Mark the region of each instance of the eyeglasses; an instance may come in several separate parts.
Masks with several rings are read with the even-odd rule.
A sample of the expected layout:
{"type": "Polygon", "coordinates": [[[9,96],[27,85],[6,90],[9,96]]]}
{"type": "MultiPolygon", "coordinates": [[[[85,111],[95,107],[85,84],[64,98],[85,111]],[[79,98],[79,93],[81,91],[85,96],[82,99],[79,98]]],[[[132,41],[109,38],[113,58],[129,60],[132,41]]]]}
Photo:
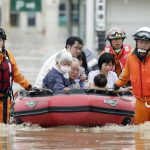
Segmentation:
{"type": "Polygon", "coordinates": [[[73,71],[75,71],[79,72],[79,68],[77,67],[71,67],[72,72],[73,71]]]}
{"type": "Polygon", "coordinates": [[[78,50],[82,51],[83,47],[73,46],[71,47],[73,47],[77,50],[78,50]]]}
{"type": "Polygon", "coordinates": [[[136,38],[134,39],[137,39],[150,40],[150,33],[146,32],[140,32],[136,33],[135,35],[132,35],[136,38]]]}

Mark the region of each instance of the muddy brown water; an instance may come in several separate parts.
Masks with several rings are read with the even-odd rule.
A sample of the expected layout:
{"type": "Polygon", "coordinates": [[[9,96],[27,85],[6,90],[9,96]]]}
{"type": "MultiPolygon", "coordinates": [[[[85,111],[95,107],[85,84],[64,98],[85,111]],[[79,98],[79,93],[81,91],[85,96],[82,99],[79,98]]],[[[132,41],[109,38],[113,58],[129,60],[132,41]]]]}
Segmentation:
{"type": "Polygon", "coordinates": [[[135,126],[134,125],[128,126],[124,126],[111,125],[103,127],[97,127],[87,128],[75,126],[64,126],[58,127],[42,128],[37,125],[31,125],[26,124],[26,126],[22,125],[8,125],[0,124],[0,149],[9,150],[25,150],[29,149],[33,150],[50,149],[56,149],[54,150],[60,149],[64,150],[68,149],[73,150],[125,150],[150,150],[150,122],[146,122],[146,123],[141,125],[135,126]]]}

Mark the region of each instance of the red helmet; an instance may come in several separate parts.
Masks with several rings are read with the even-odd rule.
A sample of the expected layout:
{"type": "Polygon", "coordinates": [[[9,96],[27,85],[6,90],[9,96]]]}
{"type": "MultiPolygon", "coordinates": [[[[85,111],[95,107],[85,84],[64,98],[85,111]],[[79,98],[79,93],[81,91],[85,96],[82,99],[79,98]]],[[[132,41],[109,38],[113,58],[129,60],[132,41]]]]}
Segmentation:
{"type": "Polygon", "coordinates": [[[3,38],[1,39],[6,40],[7,38],[5,31],[1,28],[0,29],[0,38],[3,38]]]}
{"type": "Polygon", "coordinates": [[[124,31],[117,27],[115,27],[111,29],[110,30],[108,33],[106,40],[108,39],[109,41],[113,39],[120,39],[120,38],[124,40],[126,37],[126,35],[124,31]]]}

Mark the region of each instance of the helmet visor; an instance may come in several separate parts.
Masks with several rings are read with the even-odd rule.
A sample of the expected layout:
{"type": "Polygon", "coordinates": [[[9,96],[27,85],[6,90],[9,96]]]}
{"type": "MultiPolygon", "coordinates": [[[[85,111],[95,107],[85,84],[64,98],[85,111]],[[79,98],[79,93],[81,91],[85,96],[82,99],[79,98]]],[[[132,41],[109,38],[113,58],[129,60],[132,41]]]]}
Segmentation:
{"type": "Polygon", "coordinates": [[[134,35],[135,39],[148,40],[150,40],[150,33],[148,32],[139,32],[134,35]]]}

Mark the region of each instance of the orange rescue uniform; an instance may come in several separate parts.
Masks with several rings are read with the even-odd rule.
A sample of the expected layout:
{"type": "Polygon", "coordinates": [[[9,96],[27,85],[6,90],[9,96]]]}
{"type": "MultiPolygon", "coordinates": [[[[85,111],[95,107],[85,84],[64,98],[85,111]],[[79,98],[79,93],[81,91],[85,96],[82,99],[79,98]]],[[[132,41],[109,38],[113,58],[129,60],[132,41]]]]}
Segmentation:
{"type": "MultiPolygon", "coordinates": [[[[14,57],[10,51],[6,51],[8,52],[8,54],[12,67],[12,71],[13,75],[12,78],[13,76],[13,81],[19,84],[21,84],[19,85],[26,89],[30,86],[30,84],[20,72],[18,68],[14,57]]],[[[0,99],[0,122],[4,121],[3,120],[3,99],[0,99]]],[[[8,113],[7,113],[9,116],[10,108],[10,104],[11,106],[10,100],[8,100],[7,105],[8,105],[7,110],[8,113]]],[[[0,63],[1,65],[4,58],[4,54],[2,53],[0,53],[0,63]]],[[[4,94],[0,93],[0,97],[4,96],[2,95],[4,94]]]]}
{"type": "Polygon", "coordinates": [[[124,69],[122,73],[119,78],[119,79],[116,83],[116,85],[120,87],[124,85],[129,81],[127,80],[131,80],[132,86],[133,95],[136,97],[136,106],[135,119],[135,124],[138,124],[143,123],[146,121],[150,121],[150,109],[147,104],[149,104],[150,106],[150,53],[148,53],[148,54],[144,61],[142,63],[140,60],[135,54],[134,52],[129,55],[124,69]]]}

